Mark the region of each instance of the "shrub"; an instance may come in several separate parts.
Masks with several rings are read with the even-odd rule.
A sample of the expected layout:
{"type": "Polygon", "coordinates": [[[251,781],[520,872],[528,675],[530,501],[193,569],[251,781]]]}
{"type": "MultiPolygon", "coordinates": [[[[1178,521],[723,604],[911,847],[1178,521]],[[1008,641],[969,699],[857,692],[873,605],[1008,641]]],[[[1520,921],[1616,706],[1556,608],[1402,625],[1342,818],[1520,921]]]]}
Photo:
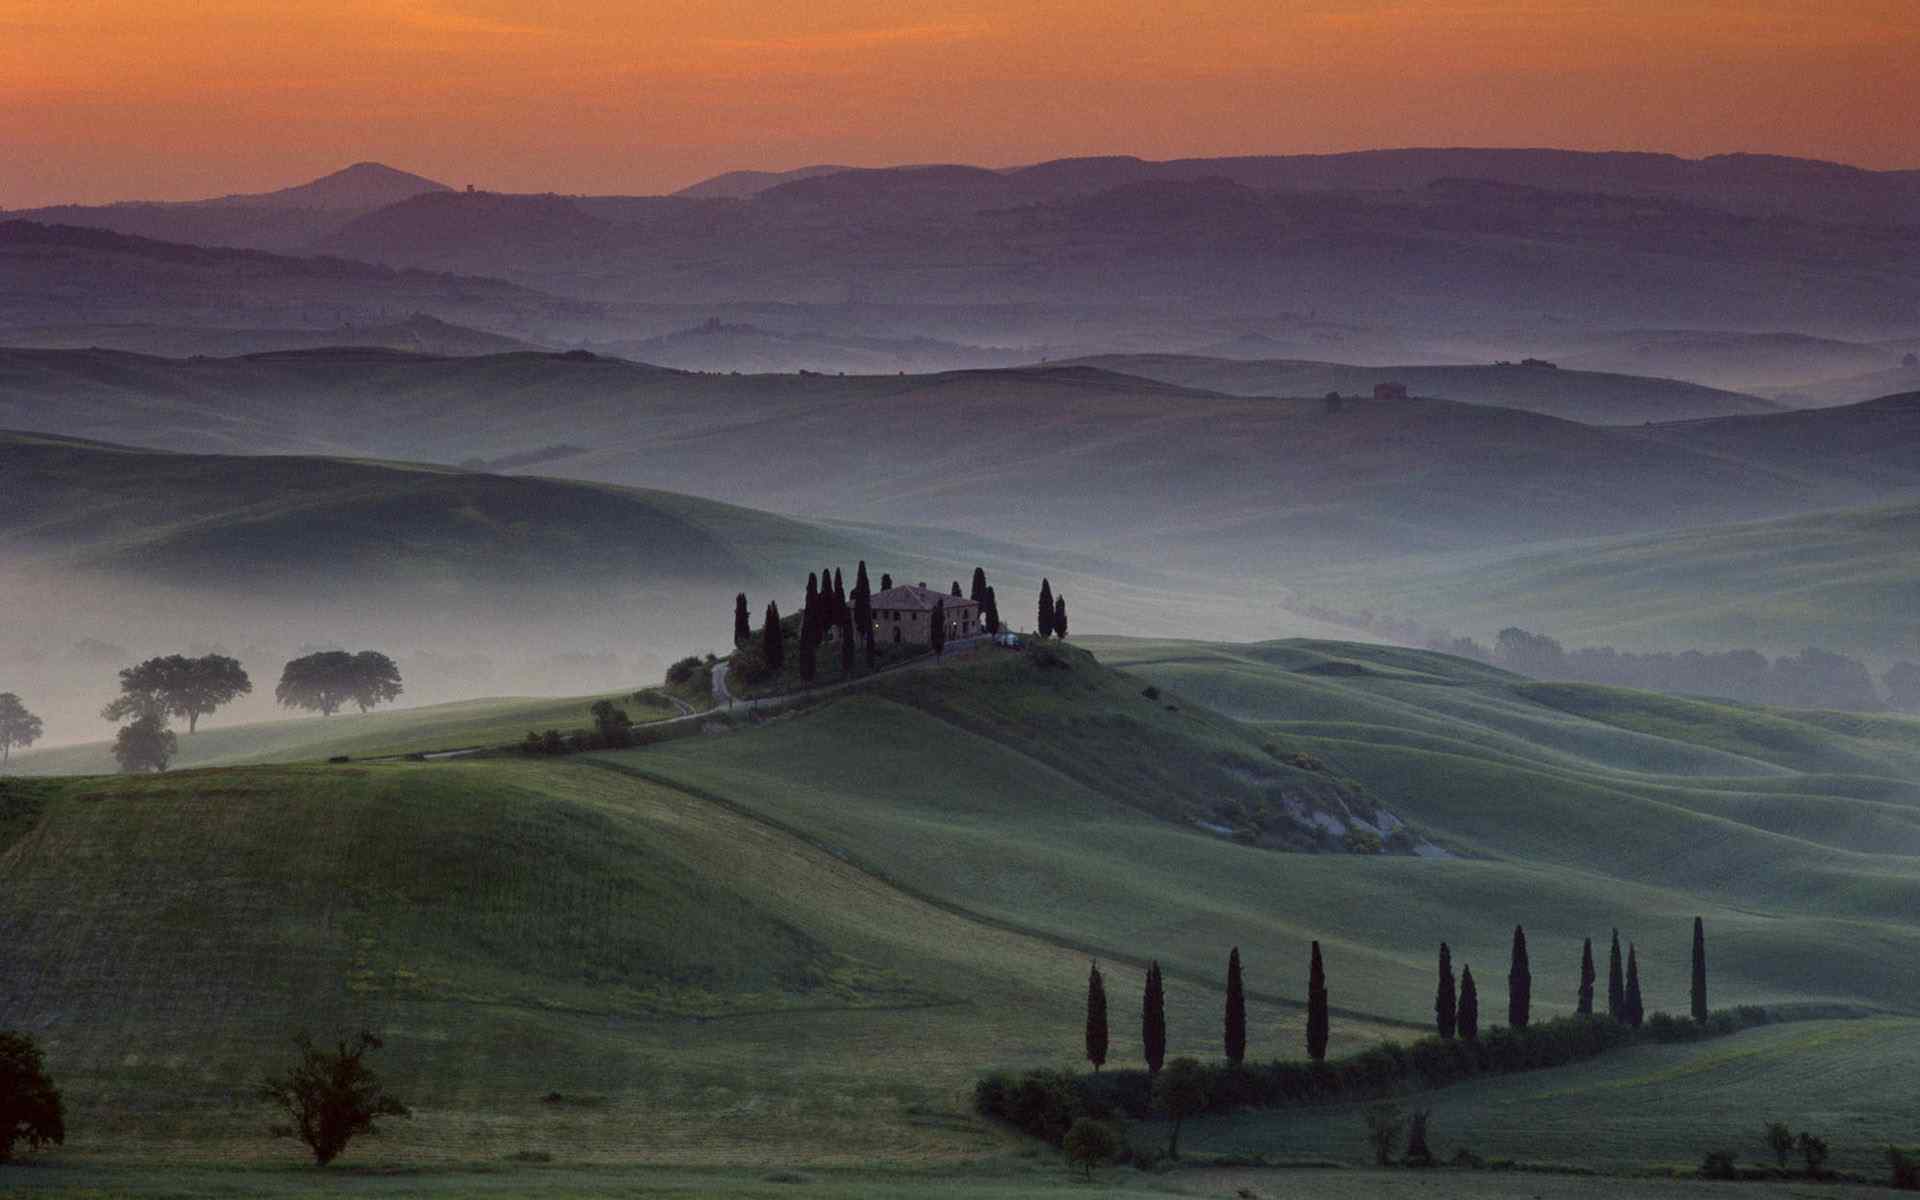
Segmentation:
{"type": "Polygon", "coordinates": [[[1889,1145],[1887,1151],[1892,1187],[1901,1190],[1920,1190],[1920,1153],[1889,1145]]]}
{"type": "Polygon", "coordinates": [[[1407,1142],[1407,1151],[1403,1160],[1409,1167],[1433,1167],[1436,1161],[1428,1142],[1430,1109],[1421,1109],[1411,1112],[1407,1142]]]}
{"type": "Polygon", "coordinates": [[[11,1160],[15,1144],[23,1141],[33,1150],[47,1144],[64,1145],[64,1110],[61,1096],[45,1072],[44,1061],[39,1047],[29,1034],[8,1031],[0,1033],[0,1165],[11,1160]]]}
{"type": "Polygon", "coordinates": [[[1344,848],[1352,853],[1365,854],[1379,854],[1383,848],[1383,842],[1378,834],[1366,830],[1354,829],[1347,832],[1343,840],[1344,848]]]}
{"type": "Polygon", "coordinates": [[[1062,1147],[1064,1155],[1070,1165],[1082,1169],[1089,1180],[1095,1166],[1102,1165],[1114,1159],[1120,1151],[1121,1141],[1114,1129],[1104,1121],[1082,1118],[1075,1121],[1063,1138],[1062,1147]]]}
{"type": "Polygon", "coordinates": [[[1805,1162],[1808,1178],[1818,1178],[1822,1165],[1829,1156],[1829,1147],[1824,1139],[1803,1130],[1796,1138],[1795,1145],[1805,1162]]]}
{"type": "Polygon", "coordinates": [[[695,673],[702,665],[701,659],[696,656],[688,656],[672,664],[667,670],[666,679],[671,684],[684,684],[690,681],[695,673]]]}
{"type": "Polygon", "coordinates": [[[1143,689],[1141,695],[1151,701],[1157,701],[1160,697],[1161,693],[1157,686],[1150,685],[1143,689]]]}
{"type": "Polygon", "coordinates": [[[1375,1153],[1377,1165],[1390,1166],[1394,1150],[1398,1144],[1404,1122],[1404,1114],[1399,1104],[1390,1100],[1382,1100],[1366,1107],[1361,1114],[1366,1127],[1368,1140],[1375,1153]]]}
{"type": "Polygon", "coordinates": [[[1766,1127],[1764,1136],[1766,1144],[1776,1160],[1778,1167],[1784,1170],[1794,1147],[1794,1138],[1789,1126],[1783,1122],[1771,1122],[1766,1127]]]}
{"type": "Polygon", "coordinates": [[[1716,1180],[1733,1180],[1738,1178],[1733,1156],[1729,1151],[1713,1151],[1706,1154],[1698,1173],[1702,1178],[1716,1180]]]}

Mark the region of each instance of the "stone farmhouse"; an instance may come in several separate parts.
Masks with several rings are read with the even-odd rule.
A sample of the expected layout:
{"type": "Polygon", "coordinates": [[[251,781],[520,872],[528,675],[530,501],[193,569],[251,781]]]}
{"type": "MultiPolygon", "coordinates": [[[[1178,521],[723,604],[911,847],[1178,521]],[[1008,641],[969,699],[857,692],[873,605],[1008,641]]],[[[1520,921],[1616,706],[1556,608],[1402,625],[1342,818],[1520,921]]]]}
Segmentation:
{"type": "Polygon", "coordinates": [[[932,619],[936,604],[942,605],[947,642],[978,636],[984,632],[979,604],[965,597],[956,597],[921,585],[896,586],[877,593],[872,598],[876,642],[883,644],[930,644],[932,619]]]}

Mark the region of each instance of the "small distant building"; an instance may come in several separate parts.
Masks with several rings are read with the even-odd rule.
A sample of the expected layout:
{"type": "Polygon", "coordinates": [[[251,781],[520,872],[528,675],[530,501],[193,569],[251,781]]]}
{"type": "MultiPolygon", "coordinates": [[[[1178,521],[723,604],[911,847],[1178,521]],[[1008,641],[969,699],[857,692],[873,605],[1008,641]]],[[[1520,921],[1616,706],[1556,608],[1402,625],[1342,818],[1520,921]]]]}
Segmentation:
{"type": "Polygon", "coordinates": [[[1382,382],[1376,384],[1373,391],[1374,401],[1402,401],[1407,400],[1409,395],[1407,385],[1399,382],[1382,382]]]}
{"type": "Polygon", "coordinates": [[[957,597],[919,585],[902,585],[878,592],[871,598],[876,642],[883,644],[931,644],[932,615],[937,604],[941,605],[947,641],[973,637],[982,633],[979,604],[965,597],[957,597]]]}

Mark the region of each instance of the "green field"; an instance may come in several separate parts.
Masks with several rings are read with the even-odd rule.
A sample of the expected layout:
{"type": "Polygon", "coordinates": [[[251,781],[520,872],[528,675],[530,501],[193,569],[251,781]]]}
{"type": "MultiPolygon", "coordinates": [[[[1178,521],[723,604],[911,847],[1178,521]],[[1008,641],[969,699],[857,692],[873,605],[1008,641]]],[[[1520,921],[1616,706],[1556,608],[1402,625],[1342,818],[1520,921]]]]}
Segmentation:
{"type": "MultiPolygon", "coordinates": [[[[1920,904],[1920,723],[1740,709],[1603,689],[1546,687],[1458,658],[1342,643],[1210,644],[1097,640],[1046,653],[987,651],[880,678],[816,705],[637,750],[562,758],[223,767],[144,778],[70,777],[10,784],[0,825],[0,924],[10,948],[0,1023],[34,1032],[69,1097],[71,1140],[18,1185],[142,1193],[158,1160],[193,1166],[178,1195],[303,1188],[248,1090],[295,1030],[373,1025],[389,1039],[381,1061],[418,1116],[350,1153],[344,1186],[374,1194],[757,1194],[773,1170],[803,1170],[823,1195],[1026,1195],[1070,1185],[1052,1161],[971,1115],[970,1086],[983,1069],[1076,1064],[1088,958],[1101,961],[1114,1004],[1114,1065],[1137,1065],[1140,968],[1158,958],[1169,979],[1171,1053],[1217,1057],[1221,969],[1230,946],[1245,956],[1256,1060],[1300,1055],[1307,941],[1326,947],[1336,1054],[1425,1030],[1438,940],[1481,976],[1490,1017],[1513,923],[1528,926],[1536,1015],[1571,1011],[1580,938],[1618,928],[1639,946],[1648,1010],[1684,1011],[1691,917],[1706,917],[1714,1002],[1875,1017],[1790,1023],[1691,1046],[1643,1047],[1558,1072],[1465,1084],[1435,1097],[1437,1148],[1623,1172],[1690,1164],[1775,1118],[1829,1133],[1846,1168],[1870,1171],[1878,1143],[1905,1136],[1920,904]],[[1279,850],[1288,812],[1344,822],[1391,813],[1442,855],[1279,850]],[[550,1168],[509,1161],[520,1152],[551,1155],[550,1168]]],[[[1362,1162],[1352,1111],[1333,1109],[1202,1121],[1187,1140],[1198,1153],[1362,1162]]],[[[1297,1173],[1245,1181],[1226,1170],[1160,1177],[1113,1171],[1128,1189],[1286,1195],[1297,1173]]],[[[414,712],[356,718],[361,745],[398,745],[436,731],[414,712]]],[[[530,710],[453,709],[443,719],[523,735],[530,710]]],[[[274,756],[268,734],[234,729],[235,752],[274,756]]],[[[1373,1175],[1311,1176],[1334,1190],[1373,1175]]]]}

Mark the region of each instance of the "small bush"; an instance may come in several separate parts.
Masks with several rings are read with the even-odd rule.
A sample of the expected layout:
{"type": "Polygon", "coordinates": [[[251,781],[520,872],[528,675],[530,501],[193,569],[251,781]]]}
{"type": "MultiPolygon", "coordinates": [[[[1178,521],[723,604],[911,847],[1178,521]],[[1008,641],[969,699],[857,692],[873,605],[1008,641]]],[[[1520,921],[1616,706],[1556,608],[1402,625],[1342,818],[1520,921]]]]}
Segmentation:
{"type": "Polygon", "coordinates": [[[1383,848],[1383,842],[1379,835],[1370,831],[1359,829],[1352,829],[1347,832],[1342,842],[1347,852],[1359,854],[1380,854],[1383,848]]]}
{"type": "Polygon", "coordinates": [[[1141,695],[1151,701],[1157,701],[1160,697],[1161,693],[1157,686],[1150,685],[1143,689],[1141,695]]]}
{"type": "Polygon", "coordinates": [[[1819,1178],[1823,1164],[1829,1156],[1830,1151],[1827,1143],[1824,1139],[1804,1130],[1796,1138],[1795,1145],[1806,1165],[1806,1173],[1809,1178],[1819,1178]]]}
{"type": "Polygon", "coordinates": [[[1920,1190],[1920,1152],[1888,1145],[1887,1151],[1890,1173],[1890,1186],[1900,1190],[1920,1190]]]}
{"type": "Polygon", "coordinates": [[[1407,1166],[1424,1168],[1434,1166],[1437,1161],[1430,1148],[1428,1140],[1430,1109],[1420,1109],[1411,1112],[1407,1141],[1407,1150],[1403,1160],[1407,1166]]]}
{"type": "Polygon", "coordinates": [[[1111,1161],[1120,1153],[1122,1141],[1112,1127],[1104,1121],[1082,1118],[1075,1121],[1063,1138],[1062,1149],[1069,1166],[1083,1170],[1087,1178],[1091,1178],[1093,1168],[1111,1161]]]}
{"type": "Polygon", "coordinates": [[[1789,1126],[1783,1122],[1771,1122],[1766,1127],[1764,1136],[1766,1144],[1776,1160],[1778,1168],[1785,1170],[1788,1160],[1794,1149],[1794,1138],[1789,1126]]]}
{"type": "Polygon", "coordinates": [[[688,656],[672,664],[667,670],[666,679],[671,684],[684,684],[690,681],[695,673],[702,665],[701,659],[696,656],[688,656]]]}
{"type": "Polygon", "coordinates": [[[1394,1151],[1399,1142],[1405,1119],[1403,1110],[1395,1101],[1383,1100],[1367,1106],[1361,1113],[1366,1128],[1368,1140],[1374,1151],[1377,1165],[1386,1166],[1391,1164],[1394,1151]]]}
{"type": "Polygon", "coordinates": [[[1739,1178],[1732,1153],[1725,1151],[1713,1151],[1706,1154],[1698,1173],[1702,1178],[1716,1180],[1733,1180],[1739,1178]]]}

